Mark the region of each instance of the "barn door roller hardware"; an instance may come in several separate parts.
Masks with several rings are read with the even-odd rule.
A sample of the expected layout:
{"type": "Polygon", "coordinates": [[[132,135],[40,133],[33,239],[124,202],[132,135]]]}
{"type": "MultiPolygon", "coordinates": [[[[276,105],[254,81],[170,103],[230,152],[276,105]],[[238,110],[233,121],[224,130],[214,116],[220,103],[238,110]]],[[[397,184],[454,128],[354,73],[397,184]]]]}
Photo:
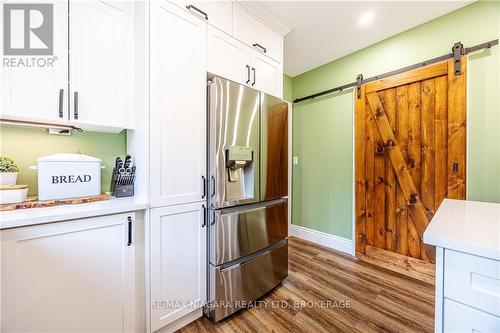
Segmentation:
{"type": "Polygon", "coordinates": [[[455,76],[457,76],[461,74],[461,59],[462,55],[464,55],[465,50],[462,43],[460,42],[456,42],[452,48],[454,60],[454,72],[455,76]]]}
{"type": "Polygon", "coordinates": [[[361,86],[363,82],[363,76],[362,74],[358,74],[356,78],[357,96],[358,99],[362,98],[361,97],[361,86]]]}
{"type": "Polygon", "coordinates": [[[461,56],[484,49],[490,48],[498,44],[500,40],[496,39],[468,48],[464,48],[461,42],[454,43],[451,53],[422,62],[382,74],[364,79],[361,73],[358,75],[355,82],[350,83],[320,92],[296,99],[292,102],[297,103],[312,99],[335,92],[339,92],[349,88],[358,87],[358,93],[357,98],[361,98],[361,92],[360,88],[362,84],[378,80],[408,71],[453,58],[455,61],[455,75],[461,75],[461,56]]]}

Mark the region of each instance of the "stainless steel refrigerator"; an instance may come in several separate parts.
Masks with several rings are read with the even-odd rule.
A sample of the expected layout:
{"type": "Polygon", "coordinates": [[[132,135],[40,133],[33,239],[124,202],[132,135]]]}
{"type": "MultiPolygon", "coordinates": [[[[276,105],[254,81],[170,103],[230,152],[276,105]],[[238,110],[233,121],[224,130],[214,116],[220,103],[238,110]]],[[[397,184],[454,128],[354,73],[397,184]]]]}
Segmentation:
{"type": "Polygon", "coordinates": [[[208,303],[204,313],[214,320],[218,321],[246,306],[277,286],[288,274],[288,251],[287,247],[288,225],[287,201],[288,185],[288,104],[280,99],[265,94],[248,87],[216,77],[209,81],[208,91],[208,153],[209,186],[208,205],[209,209],[208,256],[208,303]]]}

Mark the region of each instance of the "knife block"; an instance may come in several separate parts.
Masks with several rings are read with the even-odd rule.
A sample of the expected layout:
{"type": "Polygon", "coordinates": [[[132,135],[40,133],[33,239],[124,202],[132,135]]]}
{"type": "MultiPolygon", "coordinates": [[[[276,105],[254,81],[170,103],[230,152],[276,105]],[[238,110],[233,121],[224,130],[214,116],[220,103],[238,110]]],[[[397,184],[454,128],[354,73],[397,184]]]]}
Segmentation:
{"type": "Polygon", "coordinates": [[[110,191],[112,195],[113,196],[118,198],[123,197],[127,197],[134,196],[134,184],[119,184],[118,182],[118,178],[116,173],[114,169],[112,175],[111,187],[110,191]]]}

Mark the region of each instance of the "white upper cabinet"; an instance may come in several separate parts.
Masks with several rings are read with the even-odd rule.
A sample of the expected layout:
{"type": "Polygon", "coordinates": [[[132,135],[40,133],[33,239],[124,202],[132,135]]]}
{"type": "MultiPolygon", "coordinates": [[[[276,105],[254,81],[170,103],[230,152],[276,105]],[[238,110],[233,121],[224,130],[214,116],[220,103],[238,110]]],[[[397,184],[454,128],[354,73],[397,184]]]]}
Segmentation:
{"type": "Polygon", "coordinates": [[[282,98],[283,73],[282,64],[256,51],[252,50],[251,55],[251,84],[253,88],[268,94],[282,98]]]}
{"type": "Polygon", "coordinates": [[[206,138],[206,23],[185,10],[167,1],[151,2],[151,53],[150,74],[151,79],[150,94],[150,148],[151,152],[150,171],[150,202],[152,206],[161,206],[200,201],[205,198],[206,138]]]}
{"type": "Polygon", "coordinates": [[[206,233],[205,208],[202,203],[196,203],[151,209],[151,330],[155,331],[202,306],[206,299],[206,233]]]}
{"type": "Polygon", "coordinates": [[[233,9],[233,5],[231,1],[184,1],[183,3],[189,11],[207,21],[207,23],[225,32],[230,34],[232,31],[233,9]]]}
{"type": "Polygon", "coordinates": [[[243,8],[235,4],[233,7],[233,35],[241,41],[277,61],[282,63],[283,55],[283,37],[277,33],[253,15],[243,8]]]}
{"type": "Polygon", "coordinates": [[[132,67],[125,65],[130,56],[126,46],[126,8],[118,2],[103,2],[94,0],[90,1],[70,1],[70,121],[96,128],[107,126],[119,128],[128,128],[127,108],[125,101],[127,79],[126,70],[132,67]]]}
{"type": "Polygon", "coordinates": [[[207,71],[230,80],[240,83],[250,84],[251,67],[250,64],[250,49],[243,43],[229,35],[215,28],[209,26],[207,30],[207,71]]]}
{"type": "MultiPolygon", "coordinates": [[[[86,1],[53,1],[53,19],[54,25],[53,56],[36,56],[37,63],[49,64],[42,67],[18,68],[2,68],[1,107],[1,117],[16,120],[33,121],[54,124],[71,124],[84,129],[111,132],[118,132],[125,128],[132,128],[129,114],[133,100],[131,91],[133,76],[131,45],[133,25],[127,26],[127,21],[133,14],[133,4],[119,1],[105,1],[90,0],[86,1]]],[[[32,33],[29,43],[43,43],[36,40],[37,36],[32,33]]],[[[20,31],[16,36],[24,34],[20,31]]]]}
{"type": "Polygon", "coordinates": [[[106,216],[4,230],[0,231],[1,259],[2,264],[1,277],[2,287],[0,332],[135,332],[135,290],[134,275],[135,271],[134,214],[119,214],[106,216]]]}
{"type": "MultiPolygon", "coordinates": [[[[67,24],[68,2],[56,1],[53,5],[54,28],[53,55],[39,56],[42,67],[24,67],[20,65],[13,67],[1,66],[0,117],[5,118],[29,121],[67,122],[68,118],[68,111],[67,107],[68,99],[68,33],[67,24]],[[43,61],[45,58],[48,62],[43,61]]],[[[27,45],[27,41],[23,38],[11,40],[13,47],[22,47],[27,45]]],[[[18,63],[19,56],[10,56],[5,55],[3,59],[12,59],[18,63]]],[[[36,42],[40,43],[35,35],[31,35],[30,45],[36,42]]],[[[23,36],[23,31],[16,31],[15,36],[19,37],[23,36]]],[[[10,66],[14,66],[13,62],[9,61],[10,66]]],[[[28,56],[20,56],[23,60],[28,56]]]]}

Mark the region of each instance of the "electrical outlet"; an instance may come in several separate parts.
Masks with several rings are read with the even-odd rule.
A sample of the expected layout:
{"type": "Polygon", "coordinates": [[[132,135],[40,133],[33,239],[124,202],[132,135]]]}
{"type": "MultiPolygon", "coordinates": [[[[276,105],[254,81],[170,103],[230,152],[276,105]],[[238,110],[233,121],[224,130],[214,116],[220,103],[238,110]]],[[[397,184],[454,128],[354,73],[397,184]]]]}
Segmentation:
{"type": "Polygon", "coordinates": [[[297,156],[293,156],[293,165],[299,165],[299,157],[297,156]]]}

